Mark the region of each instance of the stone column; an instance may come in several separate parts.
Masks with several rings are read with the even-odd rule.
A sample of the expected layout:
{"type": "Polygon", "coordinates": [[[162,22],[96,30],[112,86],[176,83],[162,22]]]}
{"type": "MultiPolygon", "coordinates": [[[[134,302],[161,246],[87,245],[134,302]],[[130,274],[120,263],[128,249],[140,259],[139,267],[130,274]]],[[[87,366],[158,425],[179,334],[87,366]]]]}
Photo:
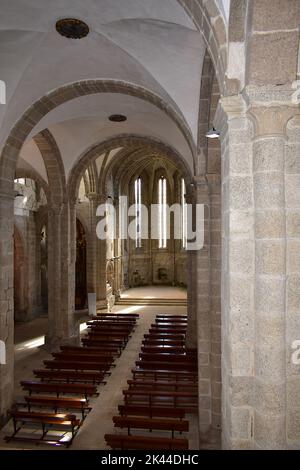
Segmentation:
{"type": "Polygon", "coordinates": [[[245,93],[245,100],[241,95],[221,99],[226,115],[216,124],[221,133],[222,155],[222,405],[223,447],[234,449],[286,449],[286,382],[286,310],[289,294],[286,284],[286,222],[285,181],[285,128],[296,107],[287,104],[288,92],[249,87],[245,93]]]}
{"type": "Polygon", "coordinates": [[[114,280],[115,278],[114,286],[114,290],[113,294],[115,295],[115,300],[118,300],[120,297],[122,289],[122,245],[121,247],[122,241],[119,237],[119,229],[120,231],[119,222],[119,213],[120,209],[119,204],[119,199],[117,196],[115,199],[115,212],[116,216],[115,229],[114,252],[114,280]]]}
{"type": "MultiPolygon", "coordinates": [[[[287,264],[286,301],[286,372],[287,382],[286,386],[287,396],[287,447],[290,449],[300,449],[300,363],[299,359],[300,333],[300,317],[299,313],[300,299],[300,111],[299,114],[288,122],[287,131],[288,140],[286,144],[285,161],[285,186],[286,208],[287,264]]],[[[300,70],[300,60],[299,62],[299,72],[300,70]]]]}
{"type": "MultiPolygon", "coordinates": [[[[210,192],[206,179],[202,178],[198,178],[194,183],[193,194],[186,199],[189,204],[191,200],[196,204],[204,204],[204,244],[202,249],[195,251],[188,251],[188,319],[187,342],[188,347],[198,347],[199,396],[199,424],[201,439],[209,430],[212,423],[211,396],[211,330],[210,307],[210,254],[209,241],[210,207],[210,192]]],[[[203,221],[196,221],[199,223],[203,223],[203,221]]]]}
{"type": "MultiPolygon", "coordinates": [[[[106,281],[106,271],[107,251],[107,247],[106,240],[102,240],[97,238],[97,304],[100,309],[107,309],[107,302],[106,281]]],[[[107,199],[105,195],[100,195],[98,200],[99,204],[105,204],[107,199]]]]}
{"type": "Polygon", "coordinates": [[[247,105],[240,95],[221,99],[222,107],[219,107],[215,121],[216,128],[221,132],[222,172],[222,262],[221,285],[221,315],[222,321],[221,334],[222,364],[222,447],[226,449],[252,448],[253,442],[254,349],[255,336],[254,323],[254,220],[253,197],[252,153],[252,122],[246,117],[247,105]]]}
{"type": "Polygon", "coordinates": [[[220,176],[215,174],[208,174],[207,178],[209,186],[210,202],[209,238],[210,244],[209,260],[210,262],[209,268],[210,278],[210,319],[211,333],[210,356],[211,373],[212,429],[221,429],[221,187],[220,176]]]}
{"type": "Polygon", "coordinates": [[[89,200],[89,229],[90,231],[89,242],[87,245],[87,288],[88,292],[97,292],[97,246],[98,248],[96,233],[96,224],[97,226],[96,212],[99,202],[99,198],[97,193],[88,193],[87,196],[89,200]]]}
{"type": "Polygon", "coordinates": [[[0,346],[1,353],[0,368],[0,427],[8,418],[7,413],[11,406],[13,400],[14,380],[14,305],[13,282],[14,277],[13,268],[13,248],[14,198],[13,194],[0,193],[0,232],[1,236],[0,243],[0,341],[2,342],[0,346]],[[3,357],[3,349],[5,352],[5,357],[3,357]]]}
{"type": "Polygon", "coordinates": [[[286,224],[285,201],[285,146],[286,140],[285,129],[287,121],[290,116],[290,111],[286,106],[278,107],[255,106],[250,109],[256,120],[256,132],[253,145],[253,171],[255,214],[255,294],[254,298],[255,314],[255,361],[254,365],[255,373],[254,396],[255,411],[254,420],[254,447],[260,449],[286,449],[286,339],[285,335],[286,313],[286,224]]]}
{"type": "Polygon", "coordinates": [[[46,335],[45,342],[46,346],[50,351],[57,350],[61,344],[79,342],[79,327],[75,324],[74,313],[75,279],[76,241],[76,226],[75,203],[70,205],[65,203],[59,206],[49,206],[48,235],[48,331],[46,335]]]}

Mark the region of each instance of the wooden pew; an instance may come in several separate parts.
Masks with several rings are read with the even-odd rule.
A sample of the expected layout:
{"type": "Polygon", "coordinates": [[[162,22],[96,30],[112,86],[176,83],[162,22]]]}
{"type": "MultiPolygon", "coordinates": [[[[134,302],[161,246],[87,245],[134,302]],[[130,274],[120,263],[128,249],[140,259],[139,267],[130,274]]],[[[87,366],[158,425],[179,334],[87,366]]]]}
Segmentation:
{"type": "Polygon", "coordinates": [[[112,364],[115,356],[113,354],[112,356],[100,354],[79,354],[66,352],[62,351],[64,352],[52,353],[52,355],[55,359],[64,361],[93,362],[97,362],[105,364],[112,364]]]}
{"type": "Polygon", "coordinates": [[[109,330],[102,330],[101,332],[93,331],[88,331],[88,336],[87,334],[86,338],[91,339],[100,340],[105,339],[110,341],[117,340],[121,341],[124,344],[126,344],[130,336],[126,333],[122,332],[112,332],[109,330]]]}
{"type": "Polygon", "coordinates": [[[134,320],[117,320],[119,321],[108,319],[99,319],[95,320],[91,320],[86,322],[87,325],[90,326],[100,326],[104,325],[111,326],[122,326],[132,328],[136,325],[136,321],[134,320]]]}
{"type": "Polygon", "coordinates": [[[95,339],[87,337],[81,339],[83,346],[87,349],[101,347],[106,344],[110,346],[118,347],[119,353],[120,355],[122,351],[122,350],[126,344],[126,342],[122,341],[123,340],[117,342],[115,341],[107,341],[103,338],[104,339],[99,338],[95,339]]]}
{"type": "Polygon", "coordinates": [[[29,412],[16,410],[12,410],[10,414],[13,420],[14,430],[12,436],[6,436],[5,439],[8,442],[12,440],[19,441],[25,441],[49,443],[55,442],[69,446],[72,442],[75,435],[81,424],[81,422],[75,415],[69,414],[38,413],[34,412],[29,412]],[[21,437],[17,436],[18,433],[24,425],[29,423],[30,424],[40,424],[41,426],[42,433],[41,437],[33,438],[23,436],[21,437]],[[62,441],[59,439],[55,440],[52,435],[49,439],[45,438],[49,429],[54,430],[56,425],[59,429],[64,428],[64,432],[70,430],[72,436],[69,441],[62,441]],[[21,425],[18,427],[18,422],[21,425]]]}
{"type": "Polygon", "coordinates": [[[186,328],[178,327],[180,328],[175,328],[171,327],[163,328],[155,326],[151,326],[150,331],[149,329],[149,334],[159,334],[163,335],[167,334],[176,335],[181,335],[179,334],[185,335],[186,333],[186,328]]]}
{"type": "Polygon", "coordinates": [[[88,325],[87,327],[88,331],[94,331],[98,332],[107,331],[113,333],[118,333],[129,334],[133,330],[131,326],[129,325],[126,326],[117,324],[115,325],[109,325],[105,323],[101,324],[95,325],[88,325]]]}
{"type": "Polygon", "coordinates": [[[197,353],[193,352],[190,350],[182,346],[180,347],[176,347],[168,345],[160,344],[156,346],[152,344],[148,345],[147,344],[143,346],[142,345],[141,351],[144,353],[156,354],[167,353],[176,355],[177,354],[185,354],[196,357],[197,359],[197,353]]]}
{"type": "Polygon", "coordinates": [[[68,370],[69,371],[57,370],[42,369],[40,370],[33,370],[35,377],[39,378],[43,381],[62,381],[65,383],[73,383],[84,382],[86,383],[91,382],[94,384],[101,384],[99,383],[105,384],[106,382],[104,379],[106,375],[110,375],[110,372],[101,373],[92,371],[88,372],[83,372],[68,370]]]}
{"type": "Polygon", "coordinates": [[[137,403],[142,404],[148,404],[149,407],[153,406],[176,407],[185,409],[186,412],[193,412],[197,411],[198,407],[198,394],[196,390],[192,391],[168,391],[162,390],[158,391],[154,390],[139,390],[131,389],[129,390],[123,390],[124,399],[126,405],[137,403]]]}
{"type": "Polygon", "coordinates": [[[176,322],[164,321],[160,321],[156,319],[154,324],[150,325],[153,326],[159,327],[162,328],[171,328],[175,329],[182,328],[186,329],[187,327],[187,322],[176,322]]]}
{"type": "Polygon", "coordinates": [[[170,439],[163,437],[130,436],[115,434],[106,434],[104,437],[106,441],[107,445],[114,449],[136,449],[171,450],[188,450],[188,439],[170,439]]]}
{"type": "Polygon", "coordinates": [[[170,341],[181,341],[185,340],[185,334],[179,333],[181,334],[175,333],[177,334],[171,333],[167,333],[165,332],[163,333],[155,331],[153,331],[149,333],[144,335],[144,339],[146,340],[148,339],[152,340],[156,340],[163,341],[161,340],[170,341]]]}
{"type": "Polygon", "coordinates": [[[163,339],[165,338],[157,339],[156,338],[152,339],[151,337],[146,337],[141,343],[145,346],[165,346],[180,347],[184,347],[185,345],[185,340],[183,339],[176,340],[170,339],[163,339]]]}
{"type": "Polygon", "coordinates": [[[128,435],[130,435],[130,428],[141,429],[148,429],[149,431],[156,430],[164,430],[171,431],[172,438],[174,438],[174,432],[176,431],[181,433],[184,432],[188,432],[189,428],[189,421],[185,420],[163,419],[142,417],[115,416],[114,416],[113,419],[114,426],[122,429],[127,427],[128,435]]]}
{"type": "Polygon", "coordinates": [[[91,407],[88,405],[88,401],[84,398],[55,397],[47,396],[26,396],[24,397],[26,404],[23,406],[27,406],[29,412],[31,411],[32,407],[49,408],[53,409],[56,414],[60,409],[66,410],[79,410],[82,415],[82,419],[86,418],[85,417],[85,413],[90,411],[91,407]]]}
{"type": "Polygon", "coordinates": [[[197,364],[197,357],[196,357],[192,354],[185,353],[183,352],[175,354],[174,353],[172,354],[168,352],[164,352],[148,353],[143,352],[139,354],[139,358],[144,361],[158,361],[167,362],[172,360],[177,361],[181,363],[186,363],[186,362],[195,364],[195,367],[197,364]]]}
{"type": "Polygon", "coordinates": [[[129,389],[139,390],[169,390],[178,391],[183,390],[190,391],[194,391],[198,389],[198,384],[193,381],[153,381],[155,380],[149,381],[135,379],[135,380],[131,379],[126,381],[129,386],[129,389]]]}
{"type": "Polygon", "coordinates": [[[181,325],[187,326],[187,319],[178,319],[180,318],[174,319],[171,318],[171,319],[163,317],[164,318],[156,318],[155,321],[156,324],[170,324],[175,326],[183,324],[181,325]]]}
{"type": "Polygon", "coordinates": [[[170,361],[164,360],[165,361],[155,360],[140,360],[135,362],[136,366],[142,369],[152,369],[160,370],[160,369],[172,371],[172,370],[183,371],[187,370],[188,371],[196,371],[197,369],[197,364],[193,362],[192,363],[188,362],[178,361],[178,362],[170,359],[170,361]]]}
{"type": "Polygon", "coordinates": [[[185,416],[185,410],[180,408],[168,407],[159,406],[159,407],[144,405],[136,404],[132,404],[128,405],[124,404],[122,405],[118,405],[118,410],[121,416],[145,416],[150,418],[155,417],[162,417],[178,419],[183,419],[185,416]]]}
{"type": "Polygon", "coordinates": [[[105,352],[116,355],[119,355],[119,348],[116,346],[109,346],[89,347],[89,348],[82,346],[61,346],[61,351],[71,353],[69,354],[73,353],[77,354],[77,353],[90,355],[100,353],[105,353],[105,352]]]}
{"type": "Polygon", "coordinates": [[[163,380],[167,379],[169,380],[178,381],[187,380],[197,382],[198,380],[198,375],[197,371],[176,371],[164,370],[163,368],[159,369],[150,369],[136,368],[132,369],[133,379],[140,378],[152,378],[156,381],[157,380],[163,380]]]}
{"type": "Polygon", "coordinates": [[[167,317],[165,318],[187,318],[187,314],[158,314],[157,313],[156,318],[161,318],[161,317],[163,318],[167,317]]]}
{"type": "Polygon", "coordinates": [[[61,370],[61,369],[81,371],[96,370],[100,372],[102,372],[106,371],[110,369],[110,364],[106,362],[105,363],[95,362],[76,362],[70,361],[47,360],[43,361],[46,368],[50,369],[61,370]]]}
{"type": "Polygon", "coordinates": [[[74,394],[83,396],[88,400],[88,396],[99,395],[97,391],[97,387],[92,384],[83,384],[75,383],[75,384],[56,382],[51,382],[25,381],[21,381],[20,383],[23,389],[29,392],[31,396],[33,392],[38,393],[48,392],[51,393],[55,393],[58,398],[62,394],[74,394]]]}
{"type": "Polygon", "coordinates": [[[100,317],[105,317],[120,318],[132,318],[137,319],[139,318],[139,314],[135,313],[102,313],[98,312],[96,318],[95,316],[91,317],[94,318],[98,319],[100,317]]]}

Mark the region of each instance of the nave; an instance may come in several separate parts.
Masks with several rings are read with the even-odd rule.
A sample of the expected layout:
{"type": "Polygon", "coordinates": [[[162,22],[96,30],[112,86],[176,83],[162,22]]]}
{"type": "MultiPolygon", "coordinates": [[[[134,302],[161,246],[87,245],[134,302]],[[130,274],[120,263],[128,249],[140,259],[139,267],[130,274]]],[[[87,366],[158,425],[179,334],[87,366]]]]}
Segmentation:
{"type": "MultiPolygon", "coordinates": [[[[84,449],[108,449],[104,435],[120,432],[114,428],[112,419],[117,413],[118,407],[123,401],[123,390],[129,387],[127,381],[132,378],[132,370],[139,357],[143,338],[155,320],[156,315],[161,314],[163,310],[166,315],[183,315],[186,311],[186,307],[154,306],[132,306],[127,307],[117,306],[113,307],[113,313],[128,313],[128,315],[135,313],[139,315],[135,330],[119,357],[115,361],[115,367],[110,369],[110,375],[105,378],[105,384],[100,385],[98,397],[90,397],[91,409],[75,437],[69,450],[84,449]]],[[[39,344],[43,342],[43,330],[46,325],[39,319],[20,327],[20,332],[16,328],[16,336],[19,342],[16,347],[15,400],[19,401],[24,395],[24,391],[20,385],[21,380],[38,380],[32,375],[32,370],[41,369],[42,362],[53,358],[39,344]],[[28,333],[31,329],[37,336],[30,339],[28,333]]],[[[1,430],[1,449],[21,449],[36,448],[57,449],[61,450],[67,447],[50,446],[40,443],[37,448],[35,444],[20,442],[3,443],[2,438],[12,432],[12,421],[1,430]]],[[[189,431],[187,435],[190,449],[197,448],[198,442],[198,423],[196,414],[189,414],[189,431]]],[[[168,431],[152,431],[151,436],[170,436],[168,431]]],[[[83,337],[86,331],[84,322],[81,328],[83,337]]],[[[133,430],[132,434],[141,434],[140,430],[133,430]]],[[[121,430],[121,434],[128,434],[126,430],[121,430]]],[[[144,294],[149,294],[146,288],[144,294]]]]}

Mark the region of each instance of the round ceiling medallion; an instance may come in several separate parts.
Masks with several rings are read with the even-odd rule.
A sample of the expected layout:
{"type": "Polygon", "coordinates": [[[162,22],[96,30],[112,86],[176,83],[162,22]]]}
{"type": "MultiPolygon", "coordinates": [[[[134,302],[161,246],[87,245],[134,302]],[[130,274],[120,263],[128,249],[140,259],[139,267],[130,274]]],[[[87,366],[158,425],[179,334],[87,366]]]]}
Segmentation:
{"type": "Polygon", "coordinates": [[[75,39],[80,39],[86,36],[89,32],[89,28],[87,24],[82,21],[78,19],[70,18],[63,18],[65,19],[61,19],[56,22],[56,29],[59,34],[65,37],[75,39]]]}
{"type": "Polygon", "coordinates": [[[109,115],[109,120],[113,122],[123,122],[127,120],[127,117],[124,115],[119,114],[115,114],[110,116],[109,115]]]}

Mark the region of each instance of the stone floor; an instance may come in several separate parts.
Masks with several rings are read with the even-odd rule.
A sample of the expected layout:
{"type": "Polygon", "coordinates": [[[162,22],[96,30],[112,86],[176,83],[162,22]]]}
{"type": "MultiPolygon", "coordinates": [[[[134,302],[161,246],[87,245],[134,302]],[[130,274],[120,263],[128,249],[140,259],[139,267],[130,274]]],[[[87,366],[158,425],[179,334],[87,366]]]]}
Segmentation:
{"type": "Polygon", "coordinates": [[[140,287],[132,288],[127,290],[122,294],[122,298],[126,298],[131,299],[129,298],[150,299],[187,299],[187,290],[184,288],[168,286],[146,286],[144,287],[140,287]]]}
{"type": "MultiPolygon", "coordinates": [[[[106,449],[104,438],[105,433],[115,432],[112,422],[112,416],[117,413],[117,406],[123,402],[122,391],[127,385],[127,381],[131,376],[131,372],[140,350],[143,336],[148,330],[157,313],[166,313],[175,314],[186,313],[186,307],[177,306],[173,307],[164,305],[163,307],[155,306],[120,306],[115,306],[112,312],[139,313],[140,317],[136,329],[121,356],[116,362],[116,367],[112,369],[111,375],[107,380],[107,384],[101,388],[99,397],[93,400],[92,409],[69,450],[82,449],[86,450],[93,449],[106,449]]],[[[15,399],[18,400],[24,395],[19,384],[20,380],[33,378],[32,369],[42,367],[42,361],[50,357],[43,345],[47,322],[47,318],[40,318],[26,324],[16,325],[15,337],[16,341],[15,352],[16,356],[15,375],[15,399]]],[[[158,288],[142,288],[132,289],[125,293],[132,297],[149,295],[162,296],[169,299],[171,295],[180,296],[184,295],[184,290],[173,288],[158,288]]],[[[33,446],[17,443],[4,444],[3,437],[11,430],[11,422],[6,427],[0,431],[0,449],[22,449],[26,448],[51,449],[65,449],[65,447],[56,448],[49,446],[33,446]]],[[[196,417],[191,416],[189,437],[190,443],[190,449],[198,449],[198,430],[196,417]]],[[[86,326],[82,323],[82,329],[86,326]]]]}

